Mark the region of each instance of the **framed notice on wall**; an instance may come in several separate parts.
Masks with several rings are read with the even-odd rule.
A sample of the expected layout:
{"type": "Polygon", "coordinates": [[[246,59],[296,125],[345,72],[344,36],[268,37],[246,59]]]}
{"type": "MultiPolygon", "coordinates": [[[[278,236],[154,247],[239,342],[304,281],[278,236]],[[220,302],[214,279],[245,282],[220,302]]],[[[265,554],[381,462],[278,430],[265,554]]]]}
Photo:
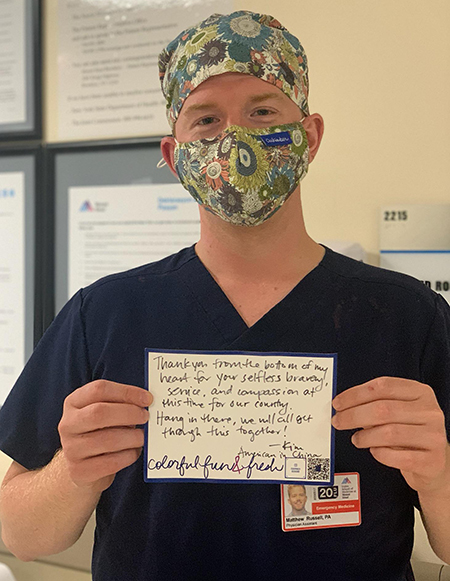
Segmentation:
{"type": "Polygon", "coordinates": [[[404,204],[382,208],[380,219],[380,266],[414,276],[439,293],[450,303],[450,204],[421,205],[404,204]]]}
{"type": "Polygon", "coordinates": [[[0,141],[28,138],[39,138],[41,133],[40,67],[40,0],[1,0],[0,7],[0,141]]]}
{"type": "Polygon", "coordinates": [[[57,0],[58,18],[49,34],[57,37],[57,68],[58,82],[49,86],[49,91],[58,90],[57,100],[58,120],[57,141],[73,141],[130,137],[167,134],[169,130],[165,112],[165,102],[161,91],[158,69],[158,55],[167,44],[186,28],[201,21],[215,12],[226,13],[232,10],[232,0],[173,0],[169,2],[137,1],[118,2],[114,0],[104,0],[100,2],[87,2],[83,0],[57,0]]]}
{"type": "Polygon", "coordinates": [[[39,253],[40,243],[36,236],[36,200],[39,180],[40,152],[20,150],[4,152],[0,149],[0,231],[1,235],[0,254],[0,405],[2,405],[31,353],[37,336],[39,313],[38,314],[39,290],[35,281],[36,265],[36,257],[39,253]]]}
{"type": "Polygon", "coordinates": [[[156,167],[161,158],[159,138],[132,142],[117,142],[113,144],[99,144],[88,146],[49,147],[50,172],[53,177],[53,185],[51,189],[54,227],[47,230],[53,234],[47,241],[47,247],[53,254],[54,265],[52,277],[54,281],[52,303],[47,305],[47,324],[75,292],[102,277],[161,259],[197,242],[200,231],[198,205],[168,169],[156,167]]]}

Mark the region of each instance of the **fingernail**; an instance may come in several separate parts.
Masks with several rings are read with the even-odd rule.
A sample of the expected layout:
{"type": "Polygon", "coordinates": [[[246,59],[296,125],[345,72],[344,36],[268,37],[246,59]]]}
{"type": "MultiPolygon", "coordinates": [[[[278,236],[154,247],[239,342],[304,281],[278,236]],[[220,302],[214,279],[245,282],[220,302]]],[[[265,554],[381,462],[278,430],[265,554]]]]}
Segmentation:
{"type": "Polygon", "coordinates": [[[340,400],[337,398],[335,398],[332,402],[332,407],[333,405],[334,409],[338,410],[340,406],[340,400]]]}
{"type": "Polygon", "coordinates": [[[141,399],[142,405],[146,407],[150,405],[152,400],[151,394],[148,392],[144,392],[141,399]]]}

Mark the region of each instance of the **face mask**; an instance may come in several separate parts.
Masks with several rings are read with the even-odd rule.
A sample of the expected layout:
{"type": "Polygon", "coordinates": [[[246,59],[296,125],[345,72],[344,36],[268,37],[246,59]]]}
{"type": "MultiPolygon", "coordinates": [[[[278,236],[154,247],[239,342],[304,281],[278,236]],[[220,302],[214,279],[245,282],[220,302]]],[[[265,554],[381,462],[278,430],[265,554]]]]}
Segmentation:
{"type": "Polygon", "coordinates": [[[309,150],[306,133],[300,121],[262,129],[251,129],[234,125],[229,127],[215,137],[184,143],[177,143],[174,154],[175,167],[181,182],[199,204],[203,205],[206,209],[228,222],[239,225],[254,226],[262,223],[274,214],[290,196],[306,173],[308,168],[309,150]]]}

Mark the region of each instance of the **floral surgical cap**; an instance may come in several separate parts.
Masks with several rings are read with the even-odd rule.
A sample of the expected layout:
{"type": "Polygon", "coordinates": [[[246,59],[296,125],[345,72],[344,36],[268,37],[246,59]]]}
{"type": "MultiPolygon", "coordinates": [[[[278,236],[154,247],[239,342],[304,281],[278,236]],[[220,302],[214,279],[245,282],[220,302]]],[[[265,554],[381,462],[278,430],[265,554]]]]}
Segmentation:
{"type": "Polygon", "coordinates": [[[302,46],[297,38],[291,34],[272,16],[259,14],[248,11],[238,11],[228,15],[214,14],[204,21],[184,31],[159,54],[159,67],[161,86],[165,98],[169,125],[173,128],[184,102],[191,92],[209,77],[229,72],[235,72],[252,75],[276,86],[297,104],[304,113],[308,116],[308,72],[306,55],[302,46]]]}

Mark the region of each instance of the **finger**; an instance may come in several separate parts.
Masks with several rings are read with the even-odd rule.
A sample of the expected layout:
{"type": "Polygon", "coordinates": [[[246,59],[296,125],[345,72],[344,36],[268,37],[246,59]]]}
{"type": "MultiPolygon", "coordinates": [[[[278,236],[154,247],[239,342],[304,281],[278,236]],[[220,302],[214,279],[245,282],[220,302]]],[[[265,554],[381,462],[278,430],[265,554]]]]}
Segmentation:
{"type": "Polygon", "coordinates": [[[347,429],[367,428],[391,423],[415,425],[424,425],[429,418],[420,405],[415,405],[410,402],[387,400],[380,400],[353,407],[337,412],[332,419],[332,423],[335,428],[340,430],[347,429]]]}
{"type": "Polygon", "coordinates": [[[359,385],[355,386],[344,391],[334,398],[333,403],[334,408],[339,411],[377,400],[393,400],[412,401],[424,398],[431,401],[434,397],[434,392],[429,386],[418,382],[401,378],[385,377],[381,377],[359,385]]]}
{"type": "Polygon", "coordinates": [[[359,448],[386,447],[394,447],[406,449],[423,450],[431,450],[435,449],[441,445],[442,441],[440,434],[431,433],[415,426],[400,424],[390,424],[357,431],[351,438],[354,445],[359,448]]]}
{"type": "Polygon", "coordinates": [[[137,461],[141,454],[141,450],[136,449],[126,450],[94,457],[84,460],[79,463],[71,462],[69,468],[72,479],[79,485],[87,485],[98,481],[107,476],[113,475],[137,461]]]}
{"type": "Polygon", "coordinates": [[[129,404],[119,403],[97,402],[84,407],[77,411],[76,418],[74,413],[71,417],[65,417],[61,422],[61,430],[67,434],[81,434],[110,427],[131,426],[141,425],[147,422],[149,418],[149,414],[148,409],[129,404]]]}
{"type": "Polygon", "coordinates": [[[148,391],[136,386],[129,385],[103,380],[97,380],[86,385],[76,390],[65,400],[72,406],[80,409],[97,402],[126,403],[142,407],[146,407],[150,405],[152,400],[152,396],[148,391]]]}
{"type": "Polygon", "coordinates": [[[428,467],[434,463],[434,457],[430,461],[429,452],[421,450],[399,450],[390,448],[378,447],[370,448],[371,454],[376,460],[385,465],[394,468],[407,472],[426,473],[428,467]]]}
{"type": "Polygon", "coordinates": [[[66,457],[72,461],[77,462],[97,456],[119,452],[124,450],[137,449],[141,449],[144,444],[144,432],[142,429],[128,428],[112,428],[83,434],[71,440],[63,447],[66,457]]]}

